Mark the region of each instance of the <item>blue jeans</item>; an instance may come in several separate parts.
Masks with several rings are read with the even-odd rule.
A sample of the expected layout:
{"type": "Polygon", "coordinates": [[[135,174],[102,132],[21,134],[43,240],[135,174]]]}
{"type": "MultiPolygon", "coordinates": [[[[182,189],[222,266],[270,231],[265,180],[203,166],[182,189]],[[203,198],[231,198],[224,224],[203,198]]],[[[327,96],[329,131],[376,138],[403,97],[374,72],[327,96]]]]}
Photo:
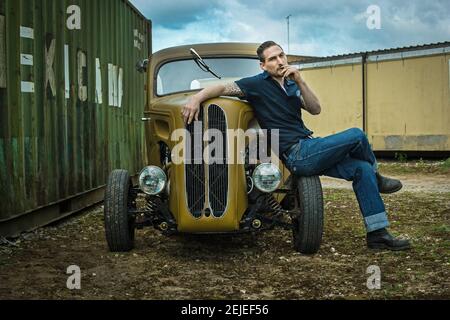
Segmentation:
{"type": "Polygon", "coordinates": [[[373,231],[390,226],[389,224],[384,204],[378,189],[377,179],[375,174],[377,170],[377,162],[366,136],[363,131],[357,128],[353,128],[324,138],[301,139],[297,145],[291,149],[284,160],[286,167],[290,170],[291,174],[298,176],[305,176],[322,175],[353,181],[353,189],[356,195],[362,215],[363,215],[367,232],[373,231]]]}

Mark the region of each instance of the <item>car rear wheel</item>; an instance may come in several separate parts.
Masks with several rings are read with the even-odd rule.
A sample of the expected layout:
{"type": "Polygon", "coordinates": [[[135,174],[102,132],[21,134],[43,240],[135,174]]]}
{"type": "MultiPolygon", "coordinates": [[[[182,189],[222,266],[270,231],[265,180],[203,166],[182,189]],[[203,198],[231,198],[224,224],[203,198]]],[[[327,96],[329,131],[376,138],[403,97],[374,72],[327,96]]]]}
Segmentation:
{"type": "Polygon", "coordinates": [[[324,214],[322,189],[320,180],[318,176],[313,176],[311,177],[301,177],[297,178],[297,199],[299,208],[299,215],[292,218],[293,227],[294,248],[298,251],[305,254],[314,254],[319,250],[322,240],[324,214]]]}
{"type": "Polygon", "coordinates": [[[135,220],[134,216],[128,214],[130,204],[132,200],[130,195],[132,186],[130,177],[127,171],[123,170],[114,170],[109,177],[105,193],[104,206],[104,218],[106,238],[110,251],[115,252],[124,252],[129,251],[134,248],[135,226],[135,220]]]}

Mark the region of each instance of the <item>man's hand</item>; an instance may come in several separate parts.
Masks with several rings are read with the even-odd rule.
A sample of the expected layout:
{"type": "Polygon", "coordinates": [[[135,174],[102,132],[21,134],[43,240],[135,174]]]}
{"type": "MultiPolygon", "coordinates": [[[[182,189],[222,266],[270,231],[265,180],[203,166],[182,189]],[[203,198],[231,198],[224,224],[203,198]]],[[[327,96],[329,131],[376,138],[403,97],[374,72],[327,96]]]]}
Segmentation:
{"type": "Polygon", "coordinates": [[[298,83],[302,82],[303,80],[300,74],[300,72],[296,67],[288,65],[286,65],[282,67],[283,72],[283,78],[289,79],[294,81],[298,83]]]}
{"type": "Polygon", "coordinates": [[[192,97],[189,101],[184,107],[181,113],[185,123],[189,125],[195,119],[197,122],[200,109],[200,104],[209,99],[215,98],[221,96],[226,96],[243,97],[245,96],[239,87],[235,82],[232,82],[224,85],[222,84],[206,88],[201,91],[192,97]]]}
{"type": "Polygon", "coordinates": [[[184,107],[181,113],[185,123],[186,124],[190,125],[194,117],[197,122],[200,109],[200,104],[196,98],[192,97],[184,107]]]}
{"type": "Polygon", "coordinates": [[[302,78],[300,72],[296,67],[287,65],[282,67],[283,71],[284,71],[283,75],[283,79],[290,79],[295,81],[300,89],[302,94],[301,99],[303,99],[303,108],[313,115],[317,115],[321,113],[321,108],[320,103],[317,97],[302,78]]]}

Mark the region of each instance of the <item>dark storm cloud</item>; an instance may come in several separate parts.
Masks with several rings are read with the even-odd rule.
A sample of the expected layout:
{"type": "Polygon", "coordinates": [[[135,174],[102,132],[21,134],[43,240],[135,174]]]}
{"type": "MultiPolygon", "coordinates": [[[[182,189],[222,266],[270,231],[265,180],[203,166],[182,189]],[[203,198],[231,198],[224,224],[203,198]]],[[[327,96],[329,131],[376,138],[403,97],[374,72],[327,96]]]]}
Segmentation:
{"type": "Polygon", "coordinates": [[[130,1],[148,18],[151,19],[154,25],[164,27],[170,29],[179,29],[189,23],[202,20],[204,16],[216,8],[219,2],[214,0],[176,0],[178,1],[168,0],[157,1],[151,0],[134,0],[130,1]]]}
{"type": "Polygon", "coordinates": [[[167,0],[157,5],[156,1],[133,0],[134,4],[149,18],[153,20],[155,49],[189,43],[231,41],[258,42],[272,39],[287,47],[287,33],[286,16],[291,14],[290,25],[290,37],[291,53],[314,55],[331,55],[445,41],[450,40],[450,0],[427,1],[413,0],[408,1],[398,0],[330,0],[325,2],[314,0],[270,0],[250,1],[240,0],[212,1],[197,0],[181,1],[167,0]],[[371,5],[377,5],[381,10],[381,30],[370,30],[367,26],[367,8],[371,5]]]}

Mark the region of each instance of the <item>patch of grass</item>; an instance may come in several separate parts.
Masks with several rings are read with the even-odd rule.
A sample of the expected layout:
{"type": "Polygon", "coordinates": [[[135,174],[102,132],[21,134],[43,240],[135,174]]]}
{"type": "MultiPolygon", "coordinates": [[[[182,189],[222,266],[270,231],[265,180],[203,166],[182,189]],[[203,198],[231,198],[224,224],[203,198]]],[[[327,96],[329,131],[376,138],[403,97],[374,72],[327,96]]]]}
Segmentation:
{"type": "Polygon", "coordinates": [[[407,155],[404,153],[395,153],[395,159],[400,162],[402,163],[407,162],[407,155]]]}
{"type": "Polygon", "coordinates": [[[441,165],[441,168],[444,169],[450,170],[450,158],[448,158],[448,159],[444,161],[441,165]]]}
{"type": "Polygon", "coordinates": [[[437,226],[432,230],[436,233],[441,234],[450,234],[450,225],[446,224],[442,224],[442,225],[437,226]]]}
{"type": "Polygon", "coordinates": [[[422,158],[418,160],[402,161],[391,162],[393,161],[379,161],[379,169],[381,173],[386,174],[431,174],[446,175],[450,175],[450,159],[438,161],[424,160],[422,158]]]}

